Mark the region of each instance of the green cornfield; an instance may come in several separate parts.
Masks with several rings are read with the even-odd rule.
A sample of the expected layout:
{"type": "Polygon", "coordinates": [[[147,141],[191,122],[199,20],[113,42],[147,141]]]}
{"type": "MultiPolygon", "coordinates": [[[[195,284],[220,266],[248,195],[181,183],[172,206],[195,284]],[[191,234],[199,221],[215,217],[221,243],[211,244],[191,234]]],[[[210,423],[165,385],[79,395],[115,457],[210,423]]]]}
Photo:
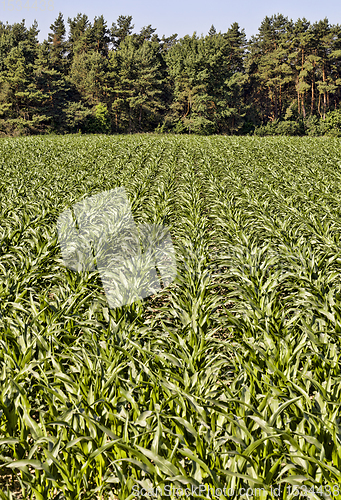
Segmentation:
{"type": "Polygon", "coordinates": [[[82,136],[73,135],[0,139],[0,499],[72,500],[152,498],[149,491],[159,489],[159,498],[176,499],[182,489],[188,491],[187,498],[246,498],[273,499],[310,498],[341,499],[341,372],[340,355],[341,307],[341,140],[328,138],[157,136],[82,136]],[[78,201],[118,187],[125,187],[136,224],[163,224],[169,228],[176,254],[177,278],[157,294],[116,309],[109,308],[97,270],[80,274],[64,266],[56,226],[59,215],[78,201]]]}

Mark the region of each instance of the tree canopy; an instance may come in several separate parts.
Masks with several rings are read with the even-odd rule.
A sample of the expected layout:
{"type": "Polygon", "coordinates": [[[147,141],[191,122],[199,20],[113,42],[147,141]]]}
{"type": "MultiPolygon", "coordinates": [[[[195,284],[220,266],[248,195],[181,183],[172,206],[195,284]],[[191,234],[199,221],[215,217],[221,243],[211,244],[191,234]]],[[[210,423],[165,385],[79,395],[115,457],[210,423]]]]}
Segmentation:
{"type": "Polygon", "coordinates": [[[326,129],[328,123],[339,123],[338,118],[329,118],[340,113],[341,83],[341,27],[324,19],[312,24],[305,18],[294,21],[280,14],[264,18],[256,35],[247,40],[245,32],[237,23],[233,23],[225,32],[217,31],[213,24],[206,35],[191,34],[178,39],[178,34],[159,37],[152,25],[145,26],[137,34],[132,23],[132,16],[121,16],[109,26],[102,15],[92,21],[83,13],[69,19],[66,26],[62,13],[60,13],[51,25],[47,40],[39,44],[37,22],[27,29],[24,22],[11,24],[0,22],[0,134],[38,133],[51,132],[61,133],[81,131],[119,133],[152,131],[209,134],[243,134],[258,130],[259,134],[277,128],[292,133],[326,129]]]}

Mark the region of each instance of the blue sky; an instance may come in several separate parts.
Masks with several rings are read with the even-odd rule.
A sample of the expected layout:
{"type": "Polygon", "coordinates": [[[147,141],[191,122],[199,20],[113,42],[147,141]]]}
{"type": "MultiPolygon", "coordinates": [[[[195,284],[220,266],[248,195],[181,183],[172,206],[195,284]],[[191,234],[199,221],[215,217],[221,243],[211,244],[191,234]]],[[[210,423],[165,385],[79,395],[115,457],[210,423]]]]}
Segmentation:
{"type": "Polygon", "coordinates": [[[18,22],[25,18],[27,27],[36,19],[40,30],[39,39],[42,40],[47,37],[49,27],[58,15],[59,12],[63,12],[65,23],[68,17],[73,17],[80,12],[88,15],[91,20],[96,16],[103,14],[109,26],[121,15],[132,15],[136,31],[149,24],[156,28],[159,36],[178,33],[179,37],[195,32],[206,34],[212,24],[216,27],[217,31],[226,31],[233,22],[238,22],[241,27],[245,29],[248,38],[257,33],[258,28],[265,16],[280,13],[294,20],[300,17],[306,17],[309,21],[314,22],[327,17],[332,24],[341,24],[341,9],[339,0],[325,0],[321,2],[309,0],[289,0],[285,1],[269,0],[256,1],[246,0],[170,0],[147,0],[143,2],[136,0],[127,0],[120,2],[109,0],[68,0],[0,0],[0,21],[9,23],[18,22]]]}

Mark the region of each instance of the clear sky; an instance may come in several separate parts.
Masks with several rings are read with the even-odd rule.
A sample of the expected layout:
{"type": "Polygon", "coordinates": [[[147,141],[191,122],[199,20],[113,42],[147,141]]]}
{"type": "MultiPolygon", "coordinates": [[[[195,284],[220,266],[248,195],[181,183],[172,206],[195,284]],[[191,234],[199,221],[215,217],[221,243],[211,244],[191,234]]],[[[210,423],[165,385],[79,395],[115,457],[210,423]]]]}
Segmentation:
{"type": "Polygon", "coordinates": [[[327,17],[332,24],[341,24],[341,0],[326,0],[322,1],[310,0],[263,0],[259,1],[243,0],[162,0],[125,0],[120,2],[111,0],[0,0],[0,21],[14,23],[25,19],[28,27],[36,18],[40,30],[39,37],[41,41],[46,38],[51,24],[62,11],[66,25],[68,17],[74,17],[78,13],[87,14],[91,21],[96,16],[103,15],[109,26],[116,21],[119,15],[132,15],[136,33],[144,26],[150,24],[156,29],[159,36],[177,33],[181,37],[187,34],[192,35],[195,30],[198,35],[207,33],[212,23],[218,31],[226,31],[233,22],[238,22],[241,28],[245,28],[246,34],[248,38],[257,33],[258,28],[264,17],[280,13],[292,20],[305,17],[310,21],[314,22],[327,17]]]}

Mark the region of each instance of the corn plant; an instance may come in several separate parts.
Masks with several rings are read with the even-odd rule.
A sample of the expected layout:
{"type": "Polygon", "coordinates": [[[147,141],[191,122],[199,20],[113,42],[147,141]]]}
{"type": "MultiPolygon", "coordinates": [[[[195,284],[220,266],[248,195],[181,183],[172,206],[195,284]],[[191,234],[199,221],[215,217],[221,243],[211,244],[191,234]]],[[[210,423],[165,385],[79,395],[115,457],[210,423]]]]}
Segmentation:
{"type": "MultiPolygon", "coordinates": [[[[279,499],[297,498],[294,488],[306,489],[313,498],[340,498],[341,443],[340,410],[341,255],[340,250],[341,211],[339,207],[341,167],[340,139],[306,138],[283,138],[151,136],[82,136],[12,138],[0,140],[0,423],[0,498],[37,500],[136,499],[138,490],[160,489],[159,498],[177,498],[163,493],[166,485],[176,488],[220,488],[220,499],[240,498],[239,489],[254,488],[253,498],[274,499],[273,487],[279,487],[279,499]],[[63,260],[57,232],[58,216],[77,202],[118,187],[125,187],[135,223],[167,225],[175,248],[177,276],[157,294],[119,307],[110,309],[98,269],[79,272],[68,268],[63,260]]],[[[207,498],[195,492],[192,498],[207,498]]]]}

